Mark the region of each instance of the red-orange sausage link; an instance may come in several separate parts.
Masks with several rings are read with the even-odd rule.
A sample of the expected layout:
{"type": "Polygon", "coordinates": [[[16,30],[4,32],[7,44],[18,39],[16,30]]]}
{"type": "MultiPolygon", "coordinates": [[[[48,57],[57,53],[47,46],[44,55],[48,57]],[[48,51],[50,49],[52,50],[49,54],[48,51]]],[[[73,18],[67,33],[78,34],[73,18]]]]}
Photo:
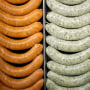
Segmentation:
{"type": "Polygon", "coordinates": [[[24,39],[19,40],[15,40],[7,37],[4,35],[0,33],[0,45],[1,45],[12,50],[23,50],[28,49],[32,47],[36,44],[40,43],[41,42],[43,38],[43,34],[40,32],[38,33],[37,33],[31,36],[24,39]]]}
{"type": "Polygon", "coordinates": [[[42,9],[35,9],[35,10],[28,14],[24,16],[14,16],[7,13],[1,10],[0,11],[0,20],[10,25],[15,26],[24,26],[32,24],[32,23],[37,21],[41,19],[43,14],[43,13],[42,9]]]}
{"type": "MultiPolygon", "coordinates": [[[[39,7],[42,1],[43,0],[28,0],[30,1],[25,4],[20,6],[13,5],[9,3],[5,0],[0,0],[0,8],[4,11],[13,15],[17,15],[15,16],[19,15],[23,15],[27,14],[36,9],[39,7]]],[[[17,0],[13,0],[15,1],[17,0]]],[[[19,0],[21,1],[23,0],[19,0]]]]}
{"type": "Polygon", "coordinates": [[[5,48],[1,46],[0,47],[0,57],[1,57],[5,60],[12,63],[19,64],[23,64],[31,61],[42,52],[43,47],[42,44],[37,44],[33,46],[30,50],[25,53],[21,54],[17,54],[12,52],[5,48]]]}
{"type": "Polygon", "coordinates": [[[35,58],[32,62],[25,66],[21,67],[16,67],[10,64],[9,64],[6,62],[1,58],[0,59],[0,70],[9,75],[15,77],[24,77],[31,74],[36,70],[40,68],[43,63],[43,55],[41,54],[35,58]]]}
{"type": "Polygon", "coordinates": [[[8,36],[16,38],[21,38],[25,37],[30,36],[42,30],[43,26],[40,22],[37,22],[33,23],[30,25],[23,27],[16,27],[10,26],[0,21],[0,32],[8,36]]]}
{"type": "Polygon", "coordinates": [[[15,79],[11,77],[7,76],[7,75],[0,71],[0,78],[1,82],[2,82],[9,87],[13,88],[18,89],[26,88],[33,85],[34,84],[43,77],[43,70],[41,69],[39,69],[37,70],[29,76],[23,79],[15,79]]]}

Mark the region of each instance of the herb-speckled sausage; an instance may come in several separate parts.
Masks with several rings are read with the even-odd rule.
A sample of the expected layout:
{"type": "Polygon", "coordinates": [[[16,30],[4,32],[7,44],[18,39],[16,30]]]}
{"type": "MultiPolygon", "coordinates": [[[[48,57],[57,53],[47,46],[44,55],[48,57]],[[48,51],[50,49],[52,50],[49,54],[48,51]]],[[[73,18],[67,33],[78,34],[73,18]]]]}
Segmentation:
{"type": "MultiPolygon", "coordinates": [[[[4,11],[13,15],[17,15],[15,16],[19,15],[23,15],[27,14],[36,9],[39,7],[42,1],[43,0],[28,0],[30,1],[25,4],[20,6],[13,5],[9,3],[5,0],[0,0],[0,8],[4,11]],[[37,2],[37,3],[36,4],[36,2],[37,2]]],[[[13,0],[15,1],[17,0],[13,0]]],[[[19,0],[21,1],[23,0],[19,0]]]]}
{"type": "Polygon", "coordinates": [[[46,48],[46,52],[49,57],[54,61],[60,64],[67,65],[73,65],[81,63],[90,58],[90,48],[88,48],[88,49],[81,52],[80,52],[73,54],[64,54],[56,50],[55,48],[49,46],[46,48]]]}
{"type": "Polygon", "coordinates": [[[82,86],[78,87],[73,87],[71,88],[59,86],[49,79],[47,79],[46,85],[48,89],[49,90],[90,90],[90,83],[88,83],[82,86]]]}
{"type": "Polygon", "coordinates": [[[17,54],[12,52],[5,48],[1,46],[0,47],[0,57],[1,57],[5,60],[12,63],[19,64],[23,64],[31,61],[42,52],[43,47],[42,44],[37,44],[35,45],[29,50],[25,53],[21,54],[17,54]]]}
{"type": "Polygon", "coordinates": [[[84,62],[76,65],[68,66],[60,64],[57,63],[53,61],[49,61],[47,64],[48,69],[50,69],[52,71],[58,73],[56,74],[66,75],[70,75],[68,76],[72,75],[70,76],[75,75],[80,75],[85,73],[89,71],[90,71],[90,59],[89,59],[84,62]]]}
{"type": "Polygon", "coordinates": [[[68,6],[61,3],[55,0],[46,0],[48,7],[53,11],[59,14],[66,16],[79,16],[87,13],[90,12],[90,0],[87,0],[83,3],[78,5],[72,6],[68,6]]]}
{"type": "Polygon", "coordinates": [[[90,24],[90,13],[88,13],[78,17],[72,17],[74,18],[70,17],[65,17],[54,12],[49,12],[47,15],[47,20],[59,26],[61,26],[67,28],[79,28],[87,25],[90,24]]]}
{"type": "Polygon", "coordinates": [[[66,29],[58,26],[52,23],[48,23],[47,25],[46,23],[46,31],[50,34],[60,39],[69,40],[78,40],[88,37],[90,34],[90,25],[88,25],[78,29],[66,29]]]}
{"type": "Polygon", "coordinates": [[[12,88],[21,89],[22,88],[26,88],[32,86],[34,84],[43,77],[43,70],[41,69],[39,69],[37,70],[27,77],[26,77],[22,79],[15,79],[11,77],[7,76],[7,75],[0,71],[0,80],[6,85],[12,88]]]}
{"type": "Polygon", "coordinates": [[[8,36],[16,38],[22,38],[27,37],[36,33],[42,30],[43,26],[40,22],[35,22],[30,25],[23,27],[14,27],[6,24],[0,21],[0,32],[8,36]]]}
{"type": "Polygon", "coordinates": [[[0,70],[9,75],[15,77],[23,77],[27,76],[31,74],[36,70],[40,68],[43,63],[43,55],[41,54],[38,56],[31,62],[27,65],[22,67],[16,67],[11,65],[6,62],[1,58],[0,59],[0,70]]]}
{"type": "Polygon", "coordinates": [[[41,19],[43,14],[43,13],[42,9],[36,9],[34,10],[28,14],[24,16],[14,16],[7,13],[1,10],[0,11],[0,20],[10,25],[15,26],[24,26],[32,24],[32,23],[37,21],[41,19]]]}
{"type": "Polygon", "coordinates": [[[76,86],[74,87],[79,86],[80,86],[84,85],[89,82],[90,82],[90,72],[88,72],[82,75],[78,76],[71,77],[69,76],[64,76],[56,74],[55,72],[49,71],[47,75],[48,78],[53,81],[57,84],[63,86],[72,87],[76,86]]]}
{"type": "Polygon", "coordinates": [[[24,39],[18,40],[10,39],[12,38],[7,37],[0,33],[0,45],[1,45],[12,50],[23,50],[28,49],[32,47],[36,44],[40,43],[42,41],[43,35],[41,32],[39,32],[35,34],[24,39]]]}
{"type": "Polygon", "coordinates": [[[89,48],[90,46],[90,37],[88,37],[84,39],[77,41],[67,41],[59,39],[53,36],[47,36],[46,38],[46,42],[51,46],[59,50],[67,52],[75,52],[82,51],[89,48]]]}

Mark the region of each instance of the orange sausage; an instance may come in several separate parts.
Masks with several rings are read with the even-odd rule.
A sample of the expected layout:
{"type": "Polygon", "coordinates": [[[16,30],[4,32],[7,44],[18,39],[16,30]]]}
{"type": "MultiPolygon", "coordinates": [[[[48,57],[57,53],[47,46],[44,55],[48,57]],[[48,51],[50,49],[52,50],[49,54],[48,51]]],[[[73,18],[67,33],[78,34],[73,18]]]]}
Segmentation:
{"type": "Polygon", "coordinates": [[[1,90],[41,90],[41,89],[43,85],[44,81],[42,78],[41,80],[37,81],[34,85],[25,89],[13,89],[6,86],[1,83],[0,82],[0,86],[1,90]]]}
{"type": "MultiPolygon", "coordinates": [[[[20,6],[13,5],[9,3],[5,0],[0,0],[0,8],[4,11],[10,14],[18,16],[16,15],[23,15],[27,14],[36,9],[39,7],[42,1],[43,0],[28,0],[30,1],[25,4],[20,6]]],[[[17,0],[13,0],[15,1],[17,0]]],[[[19,0],[21,1],[23,0],[19,0]]]]}
{"type": "Polygon", "coordinates": [[[32,47],[36,44],[41,42],[43,37],[43,35],[40,31],[39,33],[37,33],[24,39],[19,40],[15,40],[5,36],[6,35],[4,35],[0,33],[0,45],[1,45],[12,50],[23,50],[28,49],[32,47]]]}
{"type": "Polygon", "coordinates": [[[24,16],[14,16],[7,13],[1,10],[0,11],[0,20],[10,25],[15,26],[25,26],[33,23],[34,22],[35,22],[41,19],[43,14],[43,13],[42,9],[35,9],[35,10],[24,16]]]}
{"type": "Polygon", "coordinates": [[[33,45],[35,46],[33,47],[28,51],[25,53],[21,54],[17,54],[12,52],[5,48],[1,46],[0,47],[0,57],[1,57],[5,60],[12,63],[19,64],[23,64],[31,61],[42,52],[43,47],[42,44],[35,44],[37,45],[33,45]]]}
{"type": "Polygon", "coordinates": [[[14,4],[22,4],[30,0],[7,0],[9,3],[14,4]]]}
{"type": "Polygon", "coordinates": [[[32,62],[25,66],[21,67],[16,67],[12,65],[11,65],[6,62],[1,58],[0,59],[0,70],[9,75],[15,77],[23,77],[29,75],[35,71],[36,70],[40,68],[43,63],[43,55],[41,54],[35,58],[32,62]]]}
{"type": "Polygon", "coordinates": [[[0,32],[8,36],[16,38],[22,38],[30,36],[42,30],[43,26],[40,22],[36,22],[30,25],[23,27],[16,27],[10,26],[0,21],[0,32]]]}
{"type": "Polygon", "coordinates": [[[7,75],[0,71],[0,78],[1,82],[2,82],[7,86],[12,88],[19,89],[26,88],[32,86],[34,84],[43,77],[43,70],[41,69],[39,69],[34,72],[29,76],[22,79],[15,79],[11,77],[7,76],[7,75]]]}

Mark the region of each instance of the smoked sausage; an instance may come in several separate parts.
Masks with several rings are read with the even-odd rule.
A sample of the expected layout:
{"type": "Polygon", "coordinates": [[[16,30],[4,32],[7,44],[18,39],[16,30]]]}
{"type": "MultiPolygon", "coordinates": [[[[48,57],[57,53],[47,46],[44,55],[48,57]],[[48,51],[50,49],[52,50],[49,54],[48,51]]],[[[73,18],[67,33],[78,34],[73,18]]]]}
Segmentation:
{"type": "Polygon", "coordinates": [[[35,9],[35,10],[24,16],[14,16],[7,13],[1,10],[0,11],[0,20],[10,25],[15,26],[24,26],[32,24],[32,23],[37,21],[41,19],[43,14],[43,13],[42,9],[35,9]]]}
{"type": "Polygon", "coordinates": [[[13,88],[18,89],[26,88],[32,86],[34,84],[43,77],[43,70],[41,69],[39,69],[34,72],[29,76],[22,79],[15,79],[11,77],[7,76],[7,75],[0,71],[0,78],[1,82],[2,82],[9,87],[13,88]]]}
{"type": "MultiPolygon", "coordinates": [[[[0,8],[4,11],[10,14],[18,16],[16,15],[21,15],[19,16],[24,15],[25,15],[38,8],[40,5],[42,1],[43,0],[28,0],[30,1],[25,4],[20,6],[13,5],[9,3],[5,0],[0,0],[0,8]]],[[[15,1],[17,0],[12,0],[15,1]]],[[[19,0],[21,1],[23,0],[19,0]]]]}
{"type": "Polygon", "coordinates": [[[0,33],[0,45],[1,45],[12,50],[23,50],[28,49],[32,47],[36,44],[40,43],[42,41],[43,35],[41,32],[39,32],[35,34],[26,38],[19,40],[15,40],[5,36],[6,35],[4,35],[0,33]]]}
{"type": "Polygon", "coordinates": [[[12,63],[19,64],[23,64],[31,61],[42,52],[43,47],[42,44],[35,44],[32,48],[25,53],[21,54],[17,54],[12,52],[5,48],[0,45],[0,57],[1,57],[5,60],[12,63]]]}
{"type": "Polygon", "coordinates": [[[22,38],[30,36],[42,30],[43,26],[40,22],[35,22],[30,25],[23,27],[17,27],[9,26],[9,25],[4,23],[0,21],[0,32],[8,36],[16,38],[22,38]]]}
{"type": "Polygon", "coordinates": [[[43,63],[43,55],[41,54],[38,56],[31,62],[27,65],[22,67],[16,67],[10,64],[9,64],[6,62],[1,58],[0,59],[0,70],[9,75],[15,77],[24,77],[31,74],[36,70],[40,68],[43,63]]]}

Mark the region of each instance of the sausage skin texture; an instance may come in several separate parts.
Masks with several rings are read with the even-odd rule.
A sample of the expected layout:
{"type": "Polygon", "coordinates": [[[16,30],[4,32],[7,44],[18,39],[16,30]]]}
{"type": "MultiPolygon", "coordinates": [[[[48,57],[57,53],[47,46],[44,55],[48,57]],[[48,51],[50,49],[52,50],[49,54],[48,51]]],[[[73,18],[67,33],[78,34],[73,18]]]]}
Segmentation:
{"type": "Polygon", "coordinates": [[[48,23],[47,25],[46,23],[46,31],[53,36],[54,36],[60,39],[67,40],[78,40],[83,39],[89,36],[90,34],[90,25],[88,25],[78,29],[66,29],[58,26],[52,23],[48,23]]]}
{"type": "Polygon", "coordinates": [[[43,63],[43,55],[41,54],[38,56],[31,62],[27,65],[22,67],[16,67],[12,65],[11,65],[6,62],[1,58],[0,59],[0,63],[1,61],[0,66],[0,70],[9,75],[15,77],[24,77],[33,73],[33,72],[41,67],[43,63]]]}
{"type": "MultiPolygon", "coordinates": [[[[12,15],[17,15],[15,16],[19,15],[22,16],[20,15],[25,15],[38,8],[40,5],[42,1],[43,0],[28,0],[30,1],[25,4],[20,6],[13,5],[9,3],[5,0],[0,0],[0,8],[4,11],[12,15]],[[37,2],[37,3],[36,4],[36,2],[37,2]]],[[[15,0],[15,1],[16,1],[17,0],[15,0]]],[[[22,1],[23,0],[21,0],[21,1],[22,1]]]]}
{"type": "Polygon", "coordinates": [[[43,77],[43,70],[41,69],[39,69],[34,72],[29,76],[25,78],[21,79],[15,79],[11,77],[7,76],[7,75],[0,71],[0,78],[1,82],[2,82],[7,86],[12,88],[19,89],[26,88],[32,86],[34,84],[43,77]]]}
{"type": "Polygon", "coordinates": [[[90,82],[90,72],[88,72],[82,75],[78,76],[76,76],[72,77],[59,75],[54,72],[50,71],[49,71],[47,75],[48,78],[57,84],[61,86],[72,87],[76,87],[80,86],[85,85],[85,84],[90,82]]]}
{"type": "Polygon", "coordinates": [[[56,0],[64,4],[68,5],[72,5],[79,4],[87,0],[56,0]]]}
{"type": "Polygon", "coordinates": [[[49,61],[47,64],[48,69],[49,69],[54,72],[61,75],[70,75],[68,76],[76,75],[80,75],[85,73],[89,71],[90,71],[90,59],[89,59],[84,62],[76,65],[68,66],[60,64],[57,63],[53,61],[49,61]]]}
{"type": "Polygon", "coordinates": [[[42,9],[36,9],[34,10],[28,14],[24,16],[14,16],[7,13],[1,10],[0,11],[0,20],[10,25],[15,26],[24,26],[32,24],[32,23],[37,21],[41,19],[43,14],[43,13],[42,9]]]}
{"type": "Polygon", "coordinates": [[[30,36],[42,30],[43,26],[40,22],[35,22],[30,25],[23,27],[14,27],[4,23],[0,21],[0,32],[8,36],[16,38],[22,38],[30,36]]]}
{"type": "Polygon", "coordinates": [[[5,0],[12,4],[22,4],[30,0],[5,0]]]}
{"type": "Polygon", "coordinates": [[[80,16],[89,12],[90,12],[90,0],[87,0],[83,3],[78,5],[70,6],[65,5],[55,0],[46,0],[48,7],[53,11],[59,14],[66,16],[80,16]]]}
{"type": "Polygon", "coordinates": [[[4,35],[0,33],[0,45],[1,45],[12,50],[23,50],[28,49],[32,47],[36,44],[37,44],[41,42],[43,38],[43,34],[40,32],[37,33],[24,39],[19,40],[15,40],[5,36],[4,35]]]}
{"type": "Polygon", "coordinates": [[[1,83],[0,84],[0,88],[3,90],[41,90],[41,89],[43,85],[44,81],[45,80],[41,79],[38,81],[33,85],[32,86],[25,89],[13,89],[6,86],[1,83]]]}
{"type": "Polygon", "coordinates": [[[90,90],[90,83],[88,83],[82,86],[78,87],[73,87],[71,88],[59,86],[49,79],[47,79],[46,85],[48,89],[49,90],[90,90]]]}
{"type": "Polygon", "coordinates": [[[73,65],[81,63],[85,61],[90,58],[90,48],[88,48],[88,49],[81,52],[80,52],[73,54],[64,54],[58,51],[54,48],[50,46],[49,45],[46,49],[46,52],[49,57],[54,61],[60,64],[65,65],[73,65]]]}
{"type": "Polygon", "coordinates": [[[76,41],[67,41],[59,39],[53,36],[47,36],[46,38],[46,42],[51,46],[59,50],[67,52],[77,52],[82,51],[89,48],[90,46],[90,37],[88,37],[84,39],[76,41]]]}
{"type": "Polygon", "coordinates": [[[42,44],[37,44],[35,45],[29,50],[25,53],[21,54],[17,54],[12,52],[5,48],[1,46],[0,47],[0,56],[5,60],[11,63],[19,64],[23,64],[31,61],[41,53],[43,48],[42,44]]]}
{"type": "Polygon", "coordinates": [[[74,18],[70,17],[66,17],[62,15],[58,14],[54,12],[49,12],[47,15],[47,19],[48,21],[53,23],[59,26],[66,28],[79,28],[90,24],[90,13],[88,13],[78,17],[72,17],[74,18]]]}

